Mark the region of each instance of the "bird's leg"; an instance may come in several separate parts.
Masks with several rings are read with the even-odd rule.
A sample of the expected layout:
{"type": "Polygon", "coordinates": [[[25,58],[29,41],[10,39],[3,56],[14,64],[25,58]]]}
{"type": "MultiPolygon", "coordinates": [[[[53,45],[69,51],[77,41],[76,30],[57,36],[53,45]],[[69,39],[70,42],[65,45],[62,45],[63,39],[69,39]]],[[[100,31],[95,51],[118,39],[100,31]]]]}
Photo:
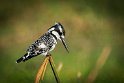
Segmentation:
{"type": "Polygon", "coordinates": [[[48,52],[46,56],[48,56],[48,57],[52,55],[48,52]]]}

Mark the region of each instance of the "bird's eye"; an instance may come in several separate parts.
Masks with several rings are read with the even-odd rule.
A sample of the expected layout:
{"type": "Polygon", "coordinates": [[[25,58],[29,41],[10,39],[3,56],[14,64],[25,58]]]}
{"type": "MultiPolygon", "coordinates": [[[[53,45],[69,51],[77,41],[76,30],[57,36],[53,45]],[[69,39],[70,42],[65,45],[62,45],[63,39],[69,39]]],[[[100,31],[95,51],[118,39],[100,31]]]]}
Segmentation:
{"type": "Polygon", "coordinates": [[[60,32],[60,35],[62,35],[62,32],[60,32]]]}

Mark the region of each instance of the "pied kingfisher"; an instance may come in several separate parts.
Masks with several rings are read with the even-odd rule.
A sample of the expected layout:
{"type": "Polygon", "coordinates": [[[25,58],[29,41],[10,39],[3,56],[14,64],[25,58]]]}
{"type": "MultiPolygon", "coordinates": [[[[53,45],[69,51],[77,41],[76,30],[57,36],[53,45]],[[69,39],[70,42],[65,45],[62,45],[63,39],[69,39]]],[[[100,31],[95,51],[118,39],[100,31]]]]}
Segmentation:
{"type": "Polygon", "coordinates": [[[45,56],[48,54],[49,54],[49,52],[53,50],[55,47],[57,43],[57,40],[60,40],[63,44],[67,51],[68,52],[69,52],[66,44],[64,40],[65,35],[65,31],[63,27],[60,23],[55,23],[55,25],[54,25],[48,29],[48,31],[37,40],[32,44],[31,44],[27,50],[26,54],[17,60],[16,63],[19,63],[23,61],[24,62],[28,60],[28,59],[32,59],[31,58],[41,54],[45,56]]]}

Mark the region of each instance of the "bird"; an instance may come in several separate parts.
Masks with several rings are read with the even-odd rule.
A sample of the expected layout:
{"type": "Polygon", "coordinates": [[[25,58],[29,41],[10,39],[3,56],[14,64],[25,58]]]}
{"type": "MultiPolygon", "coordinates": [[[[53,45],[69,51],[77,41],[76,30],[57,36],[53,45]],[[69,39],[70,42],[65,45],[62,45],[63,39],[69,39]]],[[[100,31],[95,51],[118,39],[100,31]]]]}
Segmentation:
{"type": "Polygon", "coordinates": [[[46,31],[48,32],[46,32],[39,38],[33,43],[29,46],[25,54],[20,58],[16,60],[16,63],[24,62],[30,59],[39,55],[41,55],[45,56],[49,54],[50,54],[51,51],[54,50],[55,47],[58,41],[58,40],[62,42],[67,52],[69,53],[68,47],[66,43],[65,42],[64,37],[65,39],[65,30],[61,23],[57,22],[55,22],[55,24],[46,31]]]}

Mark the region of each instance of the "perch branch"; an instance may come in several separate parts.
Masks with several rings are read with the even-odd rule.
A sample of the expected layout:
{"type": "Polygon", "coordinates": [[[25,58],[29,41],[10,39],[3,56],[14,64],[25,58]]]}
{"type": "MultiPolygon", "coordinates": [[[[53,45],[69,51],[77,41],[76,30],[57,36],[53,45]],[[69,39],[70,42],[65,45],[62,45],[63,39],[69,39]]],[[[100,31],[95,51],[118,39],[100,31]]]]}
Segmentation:
{"type": "Polygon", "coordinates": [[[56,70],[55,65],[53,61],[52,56],[49,56],[49,62],[52,69],[54,75],[57,83],[60,83],[60,80],[56,70]]]}
{"type": "Polygon", "coordinates": [[[40,68],[39,69],[37,74],[36,77],[35,83],[39,83],[40,77],[43,81],[44,74],[46,70],[46,65],[47,67],[49,57],[45,57],[45,58],[40,68]]]}
{"type": "Polygon", "coordinates": [[[41,77],[42,81],[43,80],[46,69],[48,62],[49,62],[52,70],[57,83],[60,83],[59,77],[56,70],[54,62],[51,55],[50,54],[46,56],[42,64],[39,69],[37,74],[36,77],[35,83],[39,83],[41,77]]]}

